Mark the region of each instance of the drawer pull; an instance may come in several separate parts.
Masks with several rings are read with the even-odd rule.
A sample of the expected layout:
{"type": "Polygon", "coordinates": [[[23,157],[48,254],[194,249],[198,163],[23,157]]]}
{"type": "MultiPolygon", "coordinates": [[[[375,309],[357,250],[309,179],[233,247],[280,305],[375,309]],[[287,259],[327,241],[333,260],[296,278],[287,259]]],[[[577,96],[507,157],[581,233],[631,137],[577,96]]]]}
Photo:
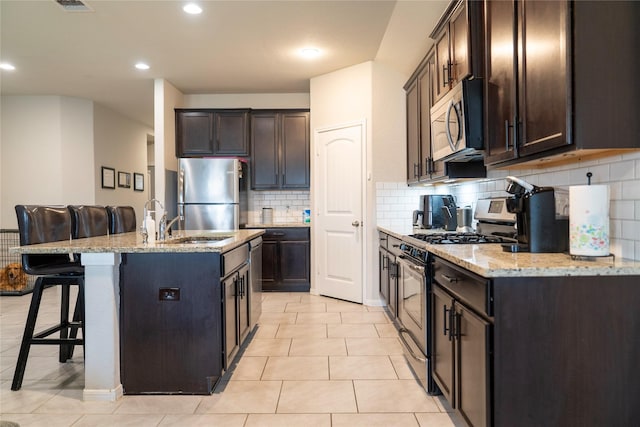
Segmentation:
{"type": "Polygon", "coordinates": [[[440,275],[449,283],[456,283],[460,280],[456,277],[452,277],[445,274],[440,275]]]}

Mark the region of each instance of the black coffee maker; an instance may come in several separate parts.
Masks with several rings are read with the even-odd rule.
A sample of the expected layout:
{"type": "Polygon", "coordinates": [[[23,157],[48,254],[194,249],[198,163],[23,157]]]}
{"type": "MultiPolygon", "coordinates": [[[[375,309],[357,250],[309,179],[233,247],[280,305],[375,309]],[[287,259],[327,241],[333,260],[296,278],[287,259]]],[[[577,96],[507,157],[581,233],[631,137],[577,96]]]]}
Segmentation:
{"type": "Polygon", "coordinates": [[[506,178],[508,185],[506,191],[514,196],[507,199],[507,211],[516,214],[517,244],[507,244],[503,245],[504,250],[514,252],[553,253],[568,251],[569,243],[569,219],[564,212],[558,212],[554,187],[538,187],[512,176],[506,178]]]}

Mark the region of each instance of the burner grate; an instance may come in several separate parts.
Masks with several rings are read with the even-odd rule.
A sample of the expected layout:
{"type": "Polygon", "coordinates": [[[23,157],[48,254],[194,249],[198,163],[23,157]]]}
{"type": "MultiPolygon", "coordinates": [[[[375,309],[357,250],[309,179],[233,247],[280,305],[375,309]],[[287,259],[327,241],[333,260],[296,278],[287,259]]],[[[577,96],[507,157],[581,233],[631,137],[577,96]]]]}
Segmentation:
{"type": "Polygon", "coordinates": [[[470,244],[493,243],[502,243],[511,242],[514,240],[499,236],[491,235],[484,235],[476,233],[445,233],[441,234],[415,234],[408,236],[423,241],[430,244],[470,244]]]}

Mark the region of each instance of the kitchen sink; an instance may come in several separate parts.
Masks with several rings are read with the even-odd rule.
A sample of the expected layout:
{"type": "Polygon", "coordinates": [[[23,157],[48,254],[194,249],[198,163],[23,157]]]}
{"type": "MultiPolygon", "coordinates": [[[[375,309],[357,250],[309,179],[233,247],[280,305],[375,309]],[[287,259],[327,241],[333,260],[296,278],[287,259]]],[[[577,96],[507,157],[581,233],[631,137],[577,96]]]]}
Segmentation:
{"type": "Polygon", "coordinates": [[[230,235],[218,235],[216,236],[194,236],[182,237],[171,239],[166,240],[162,243],[171,244],[212,244],[234,237],[230,235]]]}

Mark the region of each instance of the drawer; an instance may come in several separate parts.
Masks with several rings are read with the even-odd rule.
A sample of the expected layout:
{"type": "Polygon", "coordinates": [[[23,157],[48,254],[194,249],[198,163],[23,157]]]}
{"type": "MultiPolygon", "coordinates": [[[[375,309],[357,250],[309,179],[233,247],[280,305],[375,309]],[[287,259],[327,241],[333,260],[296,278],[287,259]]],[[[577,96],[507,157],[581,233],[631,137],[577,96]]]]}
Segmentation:
{"type": "Polygon", "coordinates": [[[493,306],[492,285],[490,280],[474,274],[460,267],[441,259],[436,258],[434,264],[434,278],[435,282],[450,293],[457,299],[478,313],[491,317],[493,316],[493,306]]]}
{"type": "Polygon", "coordinates": [[[387,234],[383,232],[379,231],[379,246],[386,249],[388,246],[388,234],[387,234]]]}
{"type": "Polygon", "coordinates": [[[221,269],[220,274],[221,278],[225,277],[236,270],[241,266],[246,263],[249,259],[249,244],[244,244],[221,255],[221,269]]]}
{"type": "Polygon", "coordinates": [[[310,232],[309,228],[305,227],[280,227],[278,228],[267,228],[263,236],[263,240],[268,241],[288,240],[289,241],[308,241],[310,232]]]}

